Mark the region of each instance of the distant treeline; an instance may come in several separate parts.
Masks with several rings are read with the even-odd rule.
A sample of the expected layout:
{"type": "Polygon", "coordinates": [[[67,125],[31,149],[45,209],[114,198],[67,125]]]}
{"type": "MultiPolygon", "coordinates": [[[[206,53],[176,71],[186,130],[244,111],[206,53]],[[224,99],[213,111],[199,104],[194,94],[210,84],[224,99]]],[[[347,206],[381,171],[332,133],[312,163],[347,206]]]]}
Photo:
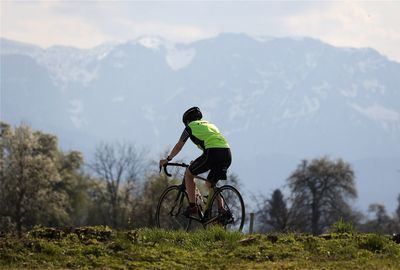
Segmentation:
{"type": "MultiPolygon", "coordinates": [[[[156,164],[149,162],[144,151],[129,143],[103,143],[98,145],[90,164],[86,164],[81,153],[77,151],[64,152],[59,149],[57,136],[33,130],[28,126],[23,124],[14,128],[5,123],[0,122],[0,231],[15,232],[20,233],[37,225],[60,227],[68,226],[109,225],[115,228],[133,228],[154,226],[156,204],[162,190],[171,184],[171,180],[154,170],[156,164]]],[[[372,204],[369,209],[373,217],[369,219],[351,207],[351,201],[357,197],[354,179],[354,173],[349,163],[340,159],[331,161],[327,156],[309,161],[304,159],[288,178],[287,183],[291,194],[286,199],[279,189],[275,190],[271,196],[259,198],[256,214],[257,229],[262,232],[273,231],[294,231],[318,234],[325,232],[330,226],[340,220],[353,225],[357,230],[387,233],[400,232],[400,199],[395,215],[391,216],[386,212],[384,205],[372,204]]],[[[239,181],[237,176],[231,174],[230,181],[237,185],[239,181]]]]}

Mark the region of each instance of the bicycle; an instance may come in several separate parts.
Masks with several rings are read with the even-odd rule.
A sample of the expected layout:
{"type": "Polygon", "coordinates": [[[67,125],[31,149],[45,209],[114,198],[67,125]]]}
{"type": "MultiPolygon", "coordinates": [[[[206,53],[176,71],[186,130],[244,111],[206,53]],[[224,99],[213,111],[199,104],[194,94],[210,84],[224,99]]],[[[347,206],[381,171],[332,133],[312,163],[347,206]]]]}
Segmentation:
{"type": "MultiPolygon", "coordinates": [[[[183,175],[182,183],[179,185],[173,185],[166,188],[161,195],[157,205],[156,218],[157,227],[172,230],[183,230],[188,231],[195,221],[204,228],[211,226],[220,225],[226,230],[235,231],[242,231],[245,220],[245,206],[241,195],[237,189],[230,185],[224,185],[220,187],[214,185],[211,194],[207,196],[202,195],[198,188],[196,188],[196,203],[198,210],[198,216],[185,216],[183,213],[189,204],[188,197],[185,186],[185,179],[183,175]]],[[[164,172],[169,177],[173,176],[167,170],[167,166],[182,167],[186,168],[190,165],[183,163],[168,163],[164,165],[164,172]]],[[[206,181],[208,181],[199,175],[194,178],[206,181]]]]}

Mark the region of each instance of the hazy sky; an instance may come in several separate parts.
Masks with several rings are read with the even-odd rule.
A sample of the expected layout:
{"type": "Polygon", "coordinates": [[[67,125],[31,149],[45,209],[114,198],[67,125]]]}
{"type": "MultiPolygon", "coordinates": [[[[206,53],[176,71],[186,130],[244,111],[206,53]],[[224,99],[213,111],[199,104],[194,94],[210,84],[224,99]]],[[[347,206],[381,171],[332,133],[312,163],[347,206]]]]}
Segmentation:
{"type": "Polygon", "coordinates": [[[373,47],[393,60],[400,62],[400,1],[356,2],[352,1],[330,2],[298,2],[232,1],[217,2],[213,1],[168,1],[146,2],[109,0],[105,1],[7,1],[1,0],[1,37],[37,44],[46,47],[56,44],[88,48],[106,41],[124,41],[146,35],[157,35],[173,41],[186,42],[214,36],[222,32],[239,32],[262,36],[310,36],[337,46],[356,47],[373,47]]]}

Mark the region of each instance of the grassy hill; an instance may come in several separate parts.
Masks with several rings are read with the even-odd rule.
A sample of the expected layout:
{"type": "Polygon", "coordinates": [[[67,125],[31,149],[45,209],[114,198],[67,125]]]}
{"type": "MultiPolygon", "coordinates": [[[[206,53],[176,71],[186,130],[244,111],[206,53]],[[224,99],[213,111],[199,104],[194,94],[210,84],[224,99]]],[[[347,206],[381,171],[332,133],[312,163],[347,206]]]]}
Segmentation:
{"type": "Polygon", "coordinates": [[[7,234],[0,235],[0,269],[62,269],[89,268],[112,269],[400,269],[400,245],[387,236],[372,234],[365,234],[333,233],[317,237],[309,235],[287,234],[262,234],[248,235],[226,232],[220,228],[216,228],[188,233],[184,232],[174,232],[155,229],[144,229],[121,231],[114,231],[107,227],[91,227],[60,229],[37,227],[26,234],[20,239],[7,234]]]}

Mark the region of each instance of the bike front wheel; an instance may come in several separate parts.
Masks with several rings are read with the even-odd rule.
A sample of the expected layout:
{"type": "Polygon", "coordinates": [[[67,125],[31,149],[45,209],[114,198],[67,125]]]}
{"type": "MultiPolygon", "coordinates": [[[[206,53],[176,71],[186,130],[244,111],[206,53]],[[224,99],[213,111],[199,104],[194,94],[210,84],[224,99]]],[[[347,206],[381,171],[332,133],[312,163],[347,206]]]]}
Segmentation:
{"type": "Polygon", "coordinates": [[[226,230],[233,231],[241,231],[243,228],[245,220],[245,207],[243,199],[241,195],[237,189],[229,185],[225,185],[216,189],[211,201],[211,205],[209,215],[209,220],[214,221],[210,224],[217,224],[224,227],[226,230]]]}
{"type": "Polygon", "coordinates": [[[156,219],[157,227],[168,230],[183,230],[187,231],[189,228],[191,223],[191,219],[187,218],[183,214],[188,205],[188,200],[187,193],[179,186],[171,186],[164,191],[160,197],[157,207],[156,215],[156,219]]]}

